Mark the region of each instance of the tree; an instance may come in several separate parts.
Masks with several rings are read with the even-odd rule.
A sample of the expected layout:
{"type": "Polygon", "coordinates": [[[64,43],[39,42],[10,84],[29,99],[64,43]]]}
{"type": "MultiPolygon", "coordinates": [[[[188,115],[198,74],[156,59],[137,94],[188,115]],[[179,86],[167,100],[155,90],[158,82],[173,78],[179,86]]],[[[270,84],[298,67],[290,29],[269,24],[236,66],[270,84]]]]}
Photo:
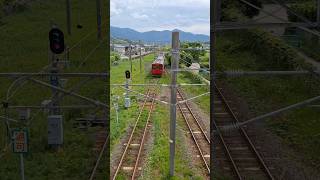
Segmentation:
{"type": "MultiPolygon", "coordinates": [[[[242,13],[246,16],[250,18],[254,17],[255,16],[259,15],[260,11],[260,10],[257,9],[248,5],[249,4],[242,3],[241,4],[240,8],[242,13]]],[[[246,0],[250,3],[261,8],[262,8],[262,4],[260,0],[246,0]]]]}
{"type": "Polygon", "coordinates": [[[182,60],[186,65],[186,66],[190,66],[193,62],[198,62],[200,61],[200,57],[205,55],[205,50],[203,50],[203,47],[201,43],[197,42],[185,42],[181,44],[181,46],[184,50],[180,52],[180,57],[182,60]],[[190,50],[187,49],[189,48],[190,50]]]}

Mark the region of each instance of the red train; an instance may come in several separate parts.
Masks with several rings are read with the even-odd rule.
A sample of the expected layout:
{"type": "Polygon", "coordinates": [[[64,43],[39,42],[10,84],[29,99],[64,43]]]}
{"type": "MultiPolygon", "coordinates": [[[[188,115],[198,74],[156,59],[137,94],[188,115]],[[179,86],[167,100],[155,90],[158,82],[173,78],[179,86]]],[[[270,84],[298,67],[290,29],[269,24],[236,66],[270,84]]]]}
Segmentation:
{"type": "Polygon", "coordinates": [[[154,76],[162,76],[164,73],[164,61],[165,63],[164,59],[165,59],[163,54],[160,54],[157,58],[152,64],[151,74],[154,76]]]}

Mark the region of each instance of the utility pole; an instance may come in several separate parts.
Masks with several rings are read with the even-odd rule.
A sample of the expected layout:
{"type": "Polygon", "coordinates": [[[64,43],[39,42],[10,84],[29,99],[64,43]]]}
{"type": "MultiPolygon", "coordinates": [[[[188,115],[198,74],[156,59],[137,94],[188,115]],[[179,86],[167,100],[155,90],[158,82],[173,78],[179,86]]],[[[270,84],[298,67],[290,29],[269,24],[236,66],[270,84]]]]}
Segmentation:
{"type": "Polygon", "coordinates": [[[169,139],[170,145],[170,172],[170,176],[174,176],[174,169],[175,149],[175,145],[176,125],[176,116],[177,90],[177,75],[179,56],[179,45],[180,47],[179,40],[179,32],[172,32],[172,53],[171,74],[171,93],[170,114],[170,141],[169,139]]]}
{"type": "Polygon", "coordinates": [[[70,0],[66,0],[66,7],[67,21],[67,30],[69,35],[71,35],[71,4],[70,0]]]}
{"type": "Polygon", "coordinates": [[[96,0],[96,5],[97,11],[96,9],[97,13],[97,36],[98,40],[101,40],[102,39],[101,28],[101,22],[102,18],[101,15],[102,17],[101,12],[101,0],[96,0]]]}
{"type": "MultiPolygon", "coordinates": [[[[210,54],[210,105],[210,136],[212,140],[215,136],[214,135],[214,131],[216,130],[213,122],[214,122],[214,96],[215,88],[214,84],[215,78],[215,72],[216,52],[216,26],[219,21],[220,23],[220,13],[219,9],[221,5],[221,0],[214,0],[212,4],[213,8],[212,6],[213,11],[211,11],[211,16],[210,14],[212,24],[210,36],[211,47],[212,52],[210,54]]],[[[214,165],[215,165],[214,161],[215,157],[214,143],[210,143],[210,166],[213,170],[214,165]]],[[[213,171],[211,171],[211,176],[212,178],[213,171]]],[[[213,142],[215,141],[210,141],[213,142]]]]}
{"type": "MultiPolygon", "coordinates": [[[[133,74],[132,70],[133,72],[133,68],[132,65],[133,67],[132,63],[132,59],[131,55],[132,51],[132,47],[130,46],[132,46],[130,41],[129,46],[129,54],[130,68],[130,73],[133,74]]],[[[131,74],[131,78],[132,80],[132,76],[131,74]]]]}
{"type": "Polygon", "coordinates": [[[155,43],[153,43],[154,55],[154,59],[156,59],[156,48],[155,43]]]}
{"type": "Polygon", "coordinates": [[[139,41],[139,45],[140,49],[139,47],[140,53],[139,52],[140,56],[140,74],[142,71],[142,54],[141,50],[142,52],[141,47],[141,41],[139,41]]]}

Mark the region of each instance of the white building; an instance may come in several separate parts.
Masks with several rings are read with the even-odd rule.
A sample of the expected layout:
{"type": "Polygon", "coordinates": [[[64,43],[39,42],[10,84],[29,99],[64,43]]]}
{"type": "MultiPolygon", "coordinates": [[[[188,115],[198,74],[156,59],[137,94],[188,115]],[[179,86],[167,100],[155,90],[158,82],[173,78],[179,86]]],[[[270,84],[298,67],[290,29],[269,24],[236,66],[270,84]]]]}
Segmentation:
{"type": "Polygon", "coordinates": [[[126,46],[122,45],[113,45],[113,49],[114,51],[119,53],[120,54],[125,54],[126,50],[126,46]]]}

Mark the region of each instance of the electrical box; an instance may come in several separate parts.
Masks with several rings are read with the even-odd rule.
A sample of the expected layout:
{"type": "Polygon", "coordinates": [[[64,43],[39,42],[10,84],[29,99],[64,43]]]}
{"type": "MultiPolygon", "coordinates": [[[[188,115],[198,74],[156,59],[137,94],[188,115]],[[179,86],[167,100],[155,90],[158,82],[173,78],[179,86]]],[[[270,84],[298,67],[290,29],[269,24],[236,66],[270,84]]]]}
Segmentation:
{"type": "Polygon", "coordinates": [[[130,98],[125,98],[125,108],[129,108],[131,105],[130,98]]]}
{"type": "Polygon", "coordinates": [[[60,79],[60,82],[61,88],[65,88],[68,81],[68,79],[60,79]]]}
{"type": "Polygon", "coordinates": [[[30,109],[28,108],[22,108],[24,109],[19,109],[18,111],[19,115],[19,119],[22,120],[28,120],[30,117],[30,109]]]}
{"type": "Polygon", "coordinates": [[[47,108],[48,106],[52,101],[50,100],[43,100],[41,104],[41,105],[44,109],[44,113],[49,113],[49,109],[47,108]],[[45,109],[45,107],[46,107],[46,108],[45,109]]]}
{"type": "Polygon", "coordinates": [[[48,144],[51,145],[62,145],[63,143],[63,116],[61,115],[49,115],[48,118],[48,144]]]}

